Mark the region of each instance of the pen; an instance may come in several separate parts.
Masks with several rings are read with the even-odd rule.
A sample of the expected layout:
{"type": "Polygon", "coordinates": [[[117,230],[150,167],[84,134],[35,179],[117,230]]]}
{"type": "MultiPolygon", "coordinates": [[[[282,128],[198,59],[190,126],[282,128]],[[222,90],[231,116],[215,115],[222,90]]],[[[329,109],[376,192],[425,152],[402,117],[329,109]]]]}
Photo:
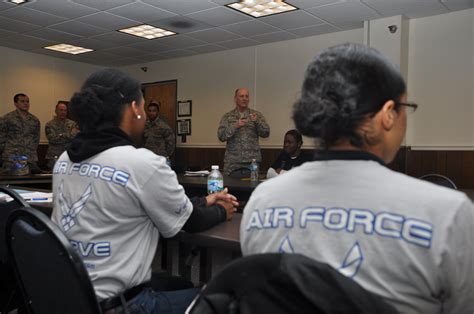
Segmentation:
{"type": "Polygon", "coordinates": [[[30,201],[41,201],[48,200],[48,198],[31,198],[30,201]]]}

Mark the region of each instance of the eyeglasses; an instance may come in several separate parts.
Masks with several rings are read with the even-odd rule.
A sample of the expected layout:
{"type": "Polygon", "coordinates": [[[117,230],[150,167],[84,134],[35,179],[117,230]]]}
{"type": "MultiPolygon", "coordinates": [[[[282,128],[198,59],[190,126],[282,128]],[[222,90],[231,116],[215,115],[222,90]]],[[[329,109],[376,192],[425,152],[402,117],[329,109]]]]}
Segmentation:
{"type": "Polygon", "coordinates": [[[407,114],[409,114],[413,113],[417,110],[418,106],[418,104],[410,102],[411,103],[406,103],[398,102],[398,106],[399,105],[407,107],[407,114]]]}

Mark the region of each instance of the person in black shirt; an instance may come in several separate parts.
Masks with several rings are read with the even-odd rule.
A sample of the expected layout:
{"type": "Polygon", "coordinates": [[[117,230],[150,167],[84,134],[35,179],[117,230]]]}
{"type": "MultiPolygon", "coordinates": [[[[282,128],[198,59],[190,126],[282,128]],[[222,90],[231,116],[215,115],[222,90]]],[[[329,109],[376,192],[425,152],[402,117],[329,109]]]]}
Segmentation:
{"type": "Polygon", "coordinates": [[[304,163],[311,160],[311,154],[307,152],[301,151],[301,147],[303,143],[302,136],[297,130],[293,129],[286,132],[284,139],[284,143],[283,150],[278,157],[274,162],[267,172],[267,178],[271,178],[276,176],[280,174],[304,163]]]}

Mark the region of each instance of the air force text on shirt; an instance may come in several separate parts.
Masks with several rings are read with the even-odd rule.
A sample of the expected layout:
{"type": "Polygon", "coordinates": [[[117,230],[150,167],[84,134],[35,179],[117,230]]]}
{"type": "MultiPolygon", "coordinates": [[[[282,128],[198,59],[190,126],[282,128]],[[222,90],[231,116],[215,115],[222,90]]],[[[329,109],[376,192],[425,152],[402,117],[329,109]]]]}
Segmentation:
{"type": "Polygon", "coordinates": [[[64,161],[58,161],[55,165],[53,172],[53,174],[60,174],[71,175],[76,173],[81,176],[83,176],[100,179],[101,180],[114,183],[125,187],[130,177],[129,173],[108,166],[104,166],[96,164],[82,163],[71,163],[64,161]]]}
{"type": "Polygon", "coordinates": [[[346,232],[354,233],[356,231],[363,231],[366,235],[373,236],[389,237],[423,247],[430,248],[433,235],[433,227],[430,223],[417,219],[407,217],[399,214],[386,212],[379,212],[375,213],[367,209],[357,209],[353,208],[347,209],[339,207],[332,207],[328,208],[319,206],[314,206],[303,208],[299,213],[299,217],[295,217],[295,212],[293,208],[285,206],[275,206],[260,211],[257,209],[252,212],[245,229],[246,231],[264,229],[285,228],[289,229],[298,228],[304,229],[311,228],[313,224],[318,224],[331,231],[346,232]]]}

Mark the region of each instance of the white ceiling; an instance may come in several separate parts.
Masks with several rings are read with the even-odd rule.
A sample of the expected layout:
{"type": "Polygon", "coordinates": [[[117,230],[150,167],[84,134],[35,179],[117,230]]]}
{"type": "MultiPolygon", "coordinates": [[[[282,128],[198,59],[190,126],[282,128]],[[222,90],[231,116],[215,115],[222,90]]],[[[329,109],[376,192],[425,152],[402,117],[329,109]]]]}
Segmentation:
{"type": "Polygon", "coordinates": [[[414,18],[445,13],[474,7],[474,0],[286,0],[300,10],[257,19],[223,6],[236,1],[222,0],[32,0],[25,4],[18,6],[0,0],[0,45],[17,49],[83,62],[107,66],[120,66],[238,48],[362,27],[363,21],[398,15],[414,18]],[[117,32],[117,29],[138,25],[144,23],[171,30],[179,34],[171,37],[149,40],[117,32]],[[70,55],[44,49],[42,47],[59,43],[67,43],[97,50],[83,55],[70,55]]]}

